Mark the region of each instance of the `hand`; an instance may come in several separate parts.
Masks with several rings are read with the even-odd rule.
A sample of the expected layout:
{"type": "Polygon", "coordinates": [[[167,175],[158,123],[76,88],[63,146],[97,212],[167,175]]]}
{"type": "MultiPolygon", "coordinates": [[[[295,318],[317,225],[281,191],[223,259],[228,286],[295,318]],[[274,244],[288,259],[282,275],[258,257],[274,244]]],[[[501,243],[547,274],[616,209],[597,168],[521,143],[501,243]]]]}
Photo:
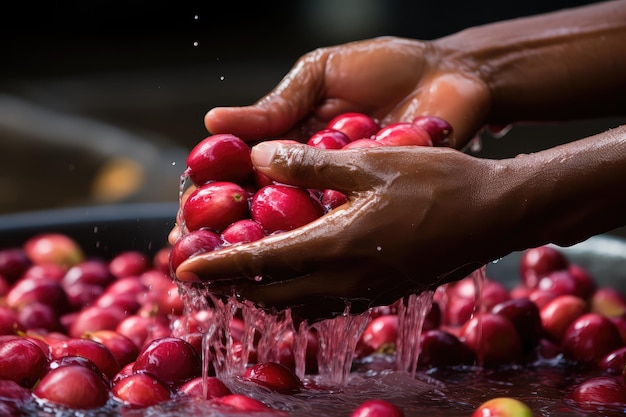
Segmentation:
{"type": "MultiPolygon", "coordinates": [[[[244,245],[219,250],[189,259],[177,269],[180,280],[212,280],[211,289],[236,292],[240,296],[266,306],[296,307],[308,318],[343,312],[343,301],[348,298],[355,310],[394,301],[398,298],[465,275],[473,269],[510,252],[551,242],[568,244],[623,224],[624,194],[614,192],[624,187],[624,132],[624,128],[574,143],[504,161],[481,160],[447,148],[375,148],[344,151],[326,151],[304,146],[261,143],[252,150],[256,168],[277,181],[313,188],[335,188],[348,194],[350,203],[301,228],[244,245]]],[[[236,108],[217,108],[208,112],[204,122],[211,133],[233,133],[249,141],[288,135],[303,139],[340,113],[357,110],[378,119],[383,125],[425,114],[442,117],[453,125],[454,133],[449,145],[461,150],[485,123],[505,125],[522,121],[551,121],[620,114],[625,107],[624,0],[476,27],[430,42],[386,37],[316,50],[302,57],[276,88],[252,106],[236,108]]]]}
{"type": "Polygon", "coordinates": [[[253,160],[258,169],[277,181],[312,188],[331,188],[346,192],[350,202],[306,226],[289,232],[277,234],[249,244],[233,246],[193,257],[179,266],[175,274],[182,281],[211,281],[211,289],[229,294],[232,290],[241,297],[267,307],[283,308],[291,307],[306,318],[317,318],[343,312],[346,300],[350,300],[353,313],[375,305],[387,305],[412,292],[419,292],[462,277],[500,255],[499,250],[506,250],[497,234],[514,216],[491,201],[499,190],[497,180],[491,183],[489,189],[483,189],[484,178],[493,178],[503,162],[482,160],[448,148],[405,147],[384,147],[338,151],[326,151],[304,145],[288,145],[263,142],[252,149],[253,160]]]}
{"type": "Polygon", "coordinates": [[[211,133],[232,133],[248,140],[256,140],[284,136],[302,139],[319,130],[334,116],[350,111],[358,111],[374,117],[384,125],[397,121],[409,121],[420,114],[438,116],[452,124],[454,130],[450,145],[461,149],[483,125],[491,103],[487,86],[460,58],[448,57],[432,43],[391,37],[385,37],[314,50],[303,56],[273,91],[253,105],[244,107],[214,108],[207,113],[204,124],[211,133]]]}

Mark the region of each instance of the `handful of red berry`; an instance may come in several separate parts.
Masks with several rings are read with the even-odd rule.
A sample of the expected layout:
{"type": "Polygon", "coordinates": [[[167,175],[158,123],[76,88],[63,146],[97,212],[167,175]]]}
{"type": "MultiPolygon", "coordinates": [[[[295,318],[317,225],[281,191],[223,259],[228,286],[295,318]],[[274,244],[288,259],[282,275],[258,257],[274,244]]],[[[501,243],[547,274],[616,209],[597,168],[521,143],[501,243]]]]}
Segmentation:
{"type": "MultiPolygon", "coordinates": [[[[308,189],[277,183],[254,169],[251,159],[249,145],[241,139],[231,134],[217,134],[205,138],[192,149],[187,158],[187,167],[182,177],[191,181],[191,186],[181,196],[178,220],[182,231],[182,236],[172,250],[172,265],[174,269],[187,258],[200,253],[208,252],[230,245],[251,242],[272,234],[292,230],[307,224],[348,201],[348,197],[340,191],[329,189],[308,189]]],[[[445,143],[452,131],[451,125],[443,119],[433,116],[421,116],[410,122],[396,122],[383,127],[374,119],[364,114],[352,112],[339,115],[330,121],[325,128],[313,134],[306,143],[310,146],[331,150],[381,146],[437,146],[445,143]]],[[[293,141],[281,139],[284,143],[293,141]]]]}

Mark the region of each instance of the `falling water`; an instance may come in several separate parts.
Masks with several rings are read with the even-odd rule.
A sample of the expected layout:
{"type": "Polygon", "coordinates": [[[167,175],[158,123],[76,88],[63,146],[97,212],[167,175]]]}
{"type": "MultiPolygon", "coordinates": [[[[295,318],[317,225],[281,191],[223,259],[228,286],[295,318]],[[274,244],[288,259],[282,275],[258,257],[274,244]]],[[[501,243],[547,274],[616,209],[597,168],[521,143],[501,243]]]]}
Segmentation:
{"type": "Polygon", "coordinates": [[[341,386],[345,386],[348,380],[357,342],[369,320],[369,312],[358,315],[349,315],[349,306],[347,306],[344,314],[331,319],[324,320],[314,324],[313,327],[318,331],[319,337],[319,345],[318,368],[321,379],[325,382],[341,386]]]}
{"type": "Polygon", "coordinates": [[[482,298],[483,290],[486,279],[486,266],[484,266],[475,271],[470,275],[474,281],[475,289],[475,305],[473,314],[476,315],[477,321],[477,333],[478,347],[477,356],[480,364],[482,364],[484,356],[483,350],[484,342],[482,335],[483,326],[482,325],[482,314],[485,310],[485,305],[482,298]]]}
{"type": "Polygon", "coordinates": [[[249,303],[237,301],[234,296],[224,301],[215,297],[205,290],[194,292],[190,299],[195,299],[195,308],[212,308],[212,319],[203,338],[203,377],[207,377],[212,367],[217,377],[228,379],[242,375],[249,364],[248,360],[250,353],[255,350],[257,362],[279,362],[286,349],[290,349],[295,361],[295,372],[301,378],[305,377],[308,334],[313,329],[319,339],[318,361],[318,376],[325,385],[345,386],[349,379],[357,342],[369,320],[369,312],[356,315],[347,312],[334,318],[320,321],[310,325],[304,322],[295,327],[290,310],[271,313],[256,307],[249,303]],[[241,351],[233,355],[234,343],[229,324],[238,313],[245,325],[245,331],[241,339],[241,351]],[[210,300],[204,305],[198,299],[210,300]],[[291,340],[291,344],[279,343],[285,340],[291,340]]]}
{"type": "Polygon", "coordinates": [[[423,325],[426,316],[431,309],[434,295],[434,291],[424,291],[418,295],[412,293],[406,300],[399,304],[398,311],[398,334],[396,344],[396,366],[398,370],[409,373],[413,378],[415,376],[419,357],[421,337],[423,325]]]}

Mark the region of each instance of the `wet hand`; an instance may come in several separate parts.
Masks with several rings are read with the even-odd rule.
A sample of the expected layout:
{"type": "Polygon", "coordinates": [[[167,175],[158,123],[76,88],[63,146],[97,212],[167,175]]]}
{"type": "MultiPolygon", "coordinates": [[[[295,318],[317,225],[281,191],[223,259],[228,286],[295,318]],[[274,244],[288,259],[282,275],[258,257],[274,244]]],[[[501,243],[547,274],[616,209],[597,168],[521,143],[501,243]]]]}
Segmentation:
{"type": "Polygon", "coordinates": [[[237,245],[193,257],[182,263],[176,271],[179,280],[189,282],[211,282],[210,289],[225,295],[234,294],[265,307],[294,308],[302,315],[311,318],[342,313],[348,300],[353,312],[361,311],[373,305],[386,305],[410,293],[431,289],[444,282],[460,278],[487,262],[497,240],[491,237],[494,228],[502,225],[490,213],[486,218],[484,208],[491,196],[482,189],[483,179],[492,176],[495,163],[475,158],[449,148],[393,147],[327,151],[304,145],[291,145],[263,142],[253,148],[252,156],[257,169],[277,181],[310,188],[333,188],[348,194],[349,202],[304,227],[270,236],[249,244],[237,245]]]}
{"type": "Polygon", "coordinates": [[[279,137],[302,139],[319,130],[334,116],[351,111],[365,113],[378,120],[383,125],[399,121],[410,121],[418,115],[438,116],[452,124],[454,131],[450,146],[461,149],[483,125],[490,106],[490,98],[487,86],[466,64],[438,49],[434,43],[391,37],[384,37],[315,50],[301,57],[278,85],[267,95],[251,106],[216,108],[209,111],[205,118],[206,127],[212,133],[231,133],[248,140],[256,140],[279,137]]]}

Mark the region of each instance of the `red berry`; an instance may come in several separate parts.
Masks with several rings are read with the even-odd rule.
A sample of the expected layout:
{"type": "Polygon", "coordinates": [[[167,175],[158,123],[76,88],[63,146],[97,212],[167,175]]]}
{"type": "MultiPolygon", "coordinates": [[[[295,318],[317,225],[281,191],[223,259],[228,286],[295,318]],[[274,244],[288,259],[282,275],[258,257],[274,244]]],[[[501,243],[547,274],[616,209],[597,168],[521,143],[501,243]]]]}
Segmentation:
{"type": "Polygon", "coordinates": [[[222,233],[222,238],[225,244],[248,243],[258,240],[264,237],[264,231],[262,225],[254,220],[250,219],[243,219],[235,222],[228,226],[222,233]]]}
{"type": "Polygon", "coordinates": [[[355,409],[351,412],[350,417],[403,417],[404,413],[395,405],[388,401],[380,399],[371,399],[362,403],[355,409]]]}
{"type": "Polygon", "coordinates": [[[342,132],[352,141],[364,138],[371,138],[380,128],[379,124],[372,118],[364,114],[356,112],[348,112],[339,115],[332,119],[327,125],[327,129],[334,129],[342,132]]]}
{"type": "Polygon", "coordinates": [[[260,223],[263,226],[265,233],[270,234],[275,232],[291,230],[304,225],[320,217],[323,213],[323,208],[320,202],[316,199],[306,190],[300,188],[284,185],[275,184],[266,186],[257,191],[252,199],[250,211],[253,219],[260,223]]]}
{"type": "Polygon", "coordinates": [[[200,186],[210,181],[227,181],[239,183],[249,177],[252,173],[252,164],[250,156],[250,150],[248,146],[242,139],[230,134],[218,134],[207,137],[196,145],[190,152],[187,158],[187,171],[194,184],[200,186]]]}
{"type": "Polygon", "coordinates": [[[178,266],[187,259],[193,256],[201,253],[210,252],[216,249],[222,244],[222,240],[219,234],[213,231],[205,229],[198,229],[200,230],[195,230],[183,236],[175,243],[170,255],[170,264],[173,271],[175,271],[178,266]]]}
{"type": "Polygon", "coordinates": [[[177,386],[201,375],[202,363],[200,356],[192,345],[182,339],[174,337],[162,337],[164,338],[155,339],[142,350],[136,360],[133,368],[134,372],[148,372],[155,376],[169,386],[177,386]]]}
{"type": "Polygon", "coordinates": [[[350,139],[343,133],[337,130],[326,129],[321,131],[317,132],[310,137],[307,143],[310,146],[323,149],[341,149],[350,142],[350,139]]]}
{"type": "Polygon", "coordinates": [[[387,146],[432,146],[433,144],[428,132],[422,128],[412,123],[398,122],[386,126],[376,133],[375,139],[387,146]]]}
{"type": "Polygon", "coordinates": [[[414,124],[422,128],[428,132],[435,146],[444,145],[452,133],[453,130],[451,125],[445,120],[436,116],[418,116],[413,121],[414,124]]]}
{"type": "Polygon", "coordinates": [[[108,400],[109,396],[109,388],[98,373],[82,365],[67,365],[49,371],[36,386],[33,393],[36,397],[51,403],[74,409],[92,409],[104,406],[108,400]]]}
{"type": "Polygon", "coordinates": [[[271,362],[268,362],[255,365],[246,369],[243,379],[262,385],[272,390],[280,393],[289,394],[299,392],[302,387],[302,383],[297,375],[289,368],[279,363],[271,362]]]}
{"type": "Polygon", "coordinates": [[[111,390],[112,397],[125,405],[142,408],[152,406],[171,399],[172,393],[168,387],[157,378],[149,373],[139,372],[125,376],[115,382],[111,390]]]}
{"type": "Polygon", "coordinates": [[[183,216],[185,224],[189,231],[197,230],[201,228],[207,228],[220,232],[233,222],[247,216],[248,212],[248,194],[240,185],[230,182],[212,182],[198,187],[188,198],[183,207],[183,216]]]}

